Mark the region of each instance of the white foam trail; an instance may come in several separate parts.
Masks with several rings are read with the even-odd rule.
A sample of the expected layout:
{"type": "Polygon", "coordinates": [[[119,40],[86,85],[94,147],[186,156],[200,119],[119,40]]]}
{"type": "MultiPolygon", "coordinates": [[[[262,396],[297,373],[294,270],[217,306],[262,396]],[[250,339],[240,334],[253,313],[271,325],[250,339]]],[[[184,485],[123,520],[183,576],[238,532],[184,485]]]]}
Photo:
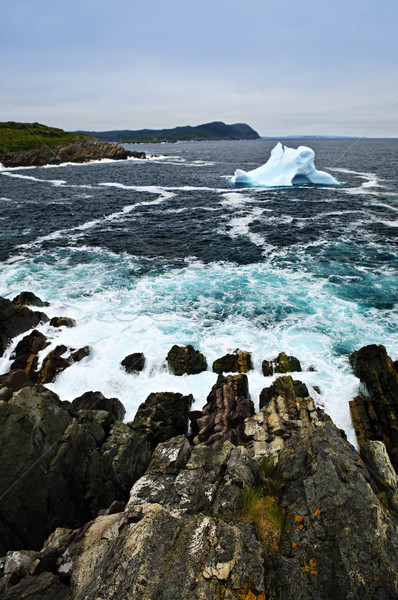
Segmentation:
{"type": "MultiPolygon", "coordinates": [[[[80,234],[105,223],[116,221],[123,221],[125,217],[135,210],[143,206],[150,205],[157,205],[173,197],[173,193],[155,186],[143,186],[141,187],[134,187],[128,188],[137,191],[143,191],[151,193],[158,194],[158,198],[152,201],[144,201],[131,205],[124,206],[123,209],[97,219],[92,220],[71,228],[67,228],[55,231],[49,234],[41,236],[30,242],[16,246],[17,249],[26,249],[36,247],[46,241],[51,241],[65,237],[73,237],[75,240],[82,236],[80,234]]],[[[121,184],[109,184],[105,183],[100,185],[116,187],[125,187],[121,184]]]]}
{"type": "Polygon", "coordinates": [[[64,185],[67,182],[64,180],[50,180],[37,178],[33,176],[24,175],[20,174],[7,172],[3,172],[2,175],[14,178],[18,178],[21,179],[34,181],[36,182],[49,183],[57,187],[64,185]]]}

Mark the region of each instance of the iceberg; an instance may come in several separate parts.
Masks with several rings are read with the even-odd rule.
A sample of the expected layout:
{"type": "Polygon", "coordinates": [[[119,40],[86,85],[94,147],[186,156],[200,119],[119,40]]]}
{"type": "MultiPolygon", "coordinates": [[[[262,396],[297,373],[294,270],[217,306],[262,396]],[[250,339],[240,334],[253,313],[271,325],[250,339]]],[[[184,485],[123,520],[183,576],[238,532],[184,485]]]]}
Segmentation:
{"type": "Polygon", "coordinates": [[[334,177],[323,171],[318,171],[314,165],[314,152],[310,147],[300,146],[297,149],[289,148],[278,142],[271,152],[269,160],[263,165],[251,171],[247,172],[237,169],[232,179],[232,183],[243,185],[275,187],[280,186],[288,186],[308,184],[336,185],[340,184],[334,177]]]}

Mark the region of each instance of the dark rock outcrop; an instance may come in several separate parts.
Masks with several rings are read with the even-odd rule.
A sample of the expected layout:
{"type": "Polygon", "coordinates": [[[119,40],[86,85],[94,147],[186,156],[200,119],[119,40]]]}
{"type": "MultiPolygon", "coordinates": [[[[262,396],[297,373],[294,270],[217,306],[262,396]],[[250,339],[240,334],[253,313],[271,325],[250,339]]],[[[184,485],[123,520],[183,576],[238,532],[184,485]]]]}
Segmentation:
{"type": "Polygon", "coordinates": [[[293,356],[288,356],[282,351],[276,358],[271,361],[264,360],[262,363],[262,368],[264,376],[269,376],[275,373],[280,373],[301,372],[302,370],[301,365],[299,360],[293,356]]]}
{"type": "Polygon", "coordinates": [[[159,443],[181,434],[187,434],[188,428],[188,417],[190,408],[193,402],[193,395],[185,396],[179,393],[164,392],[150,394],[143,404],[141,404],[132,423],[132,427],[138,431],[144,432],[148,440],[151,444],[153,449],[159,443]]]}
{"type": "Polygon", "coordinates": [[[17,345],[14,352],[14,359],[11,365],[11,370],[21,369],[25,371],[33,381],[37,381],[38,353],[47,347],[49,343],[45,335],[34,329],[30,334],[24,337],[17,345]]]}
{"type": "Polygon", "coordinates": [[[75,362],[79,362],[90,354],[90,348],[87,346],[72,352],[66,357],[62,356],[69,351],[65,345],[59,345],[44,358],[39,374],[38,372],[37,381],[42,384],[53,382],[57,375],[75,362]]]}
{"type": "Polygon", "coordinates": [[[127,356],[121,361],[121,365],[123,366],[127,373],[136,373],[140,372],[144,369],[145,363],[145,357],[143,353],[134,353],[127,356]]]}
{"type": "Polygon", "coordinates": [[[241,351],[237,350],[232,354],[228,354],[218,359],[213,362],[213,372],[220,374],[227,372],[246,373],[253,369],[251,355],[249,352],[241,351]]]}
{"type": "Polygon", "coordinates": [[[274,383],[268,388],[264,388],[260,395],[260,412],[245,422],[245,439],[248,443],[248,448],[251,455],[257,459],[264,458],[274,458],[285,446],[293,431],[309,424],[317,426],[323,422],[331,423],[330,418],[322,411],[316,408],[313,399],[309,397],[307,388],[303,382],[293,380],[290,376],[283,376],[276,379],[274,383]]]}
{"type": "Polygon", "coordinates": [[[133,482],[144,473],[151,457],[151,446],[144,431],[135,431],[131,425],[119,422],[107,411],[90,409],[76,412],[69,403],[61,402],[57,396],[41,386],[35,388],[23,371],[14,371],[1,379],[0,407],[0,555],[11,548],[28,548],[39,549],[47,535],[58,526],[77,527],[96,516],[99,510],[107,507],[115,500],[125,501],[133,482]]]}
{"type": "Polygon", "coordinates": [[[98,392],[89,391],[76,398],[72,402],[72,406],[76,411],[89,410],[98,410],[110,412],[115,422],[117,420],[123,421],[126,411],[124,406],[120,400],[116,398],[106,398],[101,392],[97,391],[98,392]]]}
{"type": "Polygon", "coordinates": [[[19,294],[13,298],[12,302],[18,306],[28,306],[43,307],[51,305],[49,302],[44,302],[37,296],[33,293],[28,291],[24,291],[19,294]]]}
{"type": "Polygon", "coordinates": [[[40,312],[32,311],[27,307],[15,304],[9,300],[0,297],[0,355],[2,355],[11,339],[24,332],[35,327],[41,322],[47,322],[48,318],[44,313],[40,312]]]}
{"type": "Polygon", "coordinates": [[[353,353],[349,358],[354,373],[360,380],[365,393],[361,393],[350,402],[350,408],[357,439],[360,446],[371,440],[379,440],[384,442],[394,467],[398,470],[398,375],[393,362],[388,356],[384,346],[369,345],[353,353]]]}
{"type": "Polygon", "coordinates": [[[260,409],[267,405],[271,399],[281,396],[288,401],[294,402],[298,396],[299,397],[304,398],[309,396],[308,388],[304,383],[298,380],[294,380],[289,376],[283,376],[277,378],[272,384],[271,386],[262,390],[260,396],[260,409]]]}
{"type": "Polygon", "coordinates": [[[198,374],[207,369],[207,362],[205,356],[201,353],[194,349],[192,345],[182,346],[174,345],[168,353],[166,361],[167,360],[170,371],[175,375],[180,376],[184,374],[198,374]]]}
{"type": "Polygon", "coordinates": [[[245,419],[253,415],[254,411],[254,406],[250,398],[248,387],[248,380],[245,374],[220,376],[219,374],[216,384],[213,387],[209,395],[201,417],[197,419],[196,424],[199,430],[198,434],[193,443],[199,443],[204,442],[208,444],[218,440],[224,441],[228,440],[238,444],[243,438],[245,419]]]}
{"type": "Polygon", "coordinates": [[[76,322],[74,319],[67,317],[54,317],[49,321],[50,326],[56,327],[58,328],[63,326],[68,327],[72,327],[76,326],[76,322]]]}
{"type": "Polygon", "coordinates": [[[36,166],[42,166],[48,164],[61,164],[67,162],[83,163],[88,161],[105,159],[122,160],[132,157],[136,158],[145,159],[146,155],[142,152],[134,152],[124,149],[120,144],[89,140],[85,141],[82,140],[65,146],[54,147],[52,148],[47,146],[42,148],[25,152],[12,152],[0,154],[0,162],[7,167],[36,166]]]}

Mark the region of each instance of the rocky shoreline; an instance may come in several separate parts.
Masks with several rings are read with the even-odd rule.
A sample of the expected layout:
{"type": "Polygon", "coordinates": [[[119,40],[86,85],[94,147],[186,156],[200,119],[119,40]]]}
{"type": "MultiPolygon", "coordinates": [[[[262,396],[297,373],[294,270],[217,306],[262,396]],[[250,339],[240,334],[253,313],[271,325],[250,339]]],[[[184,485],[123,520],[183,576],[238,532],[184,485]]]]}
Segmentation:
{"type": "MultiPolygon", "coordinates": [[[[57,374],[88,355],[89,348],[55,348],[38,367],[37,356],[49,341],[33,327],[46,320],[45,305],[38,297],[24,293],[11,300],[0,299],[0,328],[1,354],[15,336],[29,331],[16,347],[12,371],[0,377],[0,572],[0,596],[6,600],[29,599],[102,600],[252,599],[315,600],[352,598],[391,600],[398,599],[398,481],[396,472],[398,444],[398,368],[382,346],[366,346],[351,355],[350,362],[363,392],[350,403],[360,449],[359,453],[312,399],[305,384],[295,378],[302,369],[298,359],[283,353],[262,365],[264,375],[277,374],[275,381],[261,392],[259,413],[255,413],[246,375],[252,368],[250,352],[238,350],[216,360],[211,367],[217,377],[202,411],[191,411],[193,396],[167,392],[152,393],[139,408],[133,422],[123,423],[125,409],[120,401],[89,390],[70,404],[45,387],[57,374]]],[[[167,356],[169,370],[177,376],[198,373],[208,368],[206,357],[191,346],[173,346],[167,356]]],[[[127,373],[143,369],[146,358],[138,351],[122,361],[127,373]]],[[[74,326],[73,320],[63,317],[53,320],[54,327],[74,326]]]]}
{"type": "Polygon", "coordinates": [[[78,163],[83,163],[101,159],[123,160],[131,157],[145,160],[146,156],[144,152],[138,152],[127,150],[117,143],[113,143],[101,141],[95,141],[88,139],[63,146],[54,147],[44,146],[42,148],[29,151],[9,152],[0,153],[0,162],[5,168],[16,167],[25,167],[51,165],[57,165],[69,162],[78,163]]]}

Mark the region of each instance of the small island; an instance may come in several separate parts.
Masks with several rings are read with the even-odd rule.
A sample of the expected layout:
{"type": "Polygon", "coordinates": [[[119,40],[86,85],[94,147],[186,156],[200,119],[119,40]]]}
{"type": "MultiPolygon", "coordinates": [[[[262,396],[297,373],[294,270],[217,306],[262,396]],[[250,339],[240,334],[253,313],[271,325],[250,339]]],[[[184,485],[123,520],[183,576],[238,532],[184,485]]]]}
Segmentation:
{"type": "Polygon", "coordinates": [[[1,122],[0,127],[0,162],[6,167],[18,167],[52,165],[56,165],[68,162],[82,163],[94,160],[108,159],[119,160],[126,159],[130,157],[145,159],[146,155],[142,152],[133,152],[125,149],[119,144],[102,141],[83,133],[68,133],[61,129],[37,123],[1,122]]]}

